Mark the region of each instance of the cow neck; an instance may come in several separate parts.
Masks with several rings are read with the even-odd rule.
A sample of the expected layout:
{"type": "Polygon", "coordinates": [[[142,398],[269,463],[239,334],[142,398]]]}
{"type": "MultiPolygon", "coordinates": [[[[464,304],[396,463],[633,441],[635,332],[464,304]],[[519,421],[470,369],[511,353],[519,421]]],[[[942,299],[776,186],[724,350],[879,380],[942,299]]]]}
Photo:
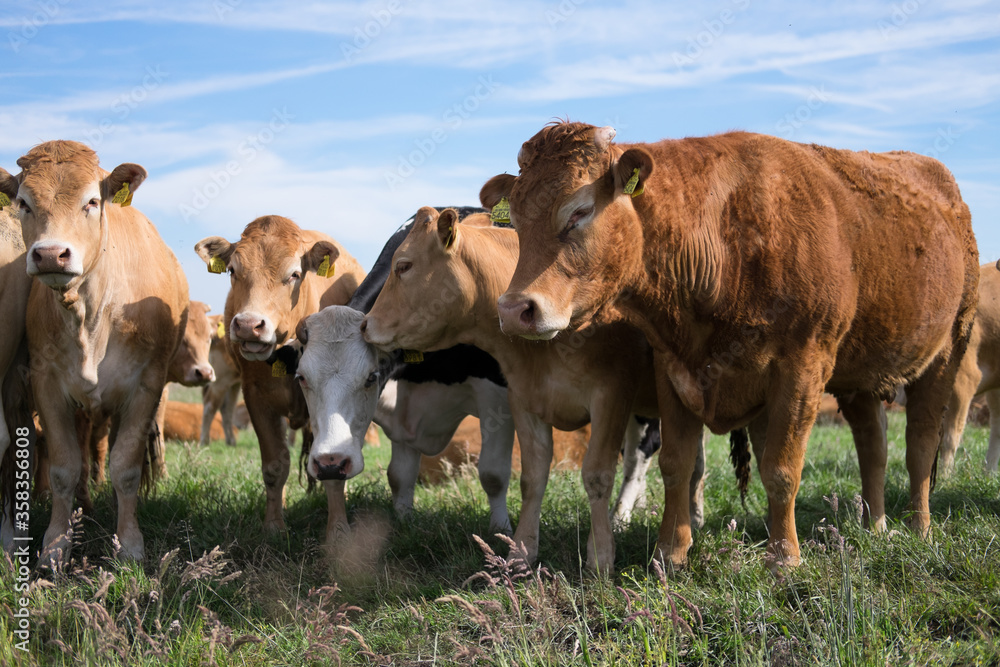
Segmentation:
{"type": "Polygon", "coordinates": [[[111,332],[109,316],[113,316],[108,307],[115,302],[116,288],[114,279],[105,268],[115,259],[108,257],[109,222],[106,213],[101,215],[101,242],[99,255],[85,266],[83,274],[69,284],[66,289],[49,291],[55,304],[53,309],[64,323],[64,330],[74,332],[72,339],[80,354],[80,376],[92,402],[96,404],[100,399],[98,392],[98,367],[105,357],[111,332]]]}
{"type": "Polygon", "coordinates": [[[460,245],[463,261],[472,275],[476,291],[471,310],[472,320],[458,342],[475,345],[495,358],[503,370],[512,368],[527,354],[548,354],[548,346],[543,342],[530,340],[517,336],[509,336],[500,329],[497,311],[497,301],[506,290],[515,269],[518,258],[517,236],[512,231],[489,228],[470,228],[464,231],[465,237],[460,245]]]}

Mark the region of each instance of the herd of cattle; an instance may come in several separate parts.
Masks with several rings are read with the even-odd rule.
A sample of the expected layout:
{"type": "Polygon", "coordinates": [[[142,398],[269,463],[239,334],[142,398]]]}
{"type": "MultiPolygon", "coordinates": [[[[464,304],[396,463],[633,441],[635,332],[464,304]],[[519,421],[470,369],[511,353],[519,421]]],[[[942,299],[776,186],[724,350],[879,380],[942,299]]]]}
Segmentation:
{"type": "MultiPolygon", "coordinates": [[[[362,445],[373,419],[393,443],[388,475],[396,511],[411,510],[421,455],[439,455],[467,414],[479,417],[482,443],[477,471],[490,505],[491,530],[508,532],[533,560],[539,553],[542,501],[553,455],[553,431],[592,426],[581,474],[592,512],[586,565],[607,573],[615,562],[613,531],[645,497],[645,475],[657,450],[665,497],[655,556],[682,566],[703,512],[704,431],[747,433],[768,499],[768,564],[774,569],[799,562],[794,510],[807,442],[824,390],[833,394],[852,431],[860,463],[865,522],[875,530],[885,528],[886,402],[905,389],[907,466],[911,483],[910,524],[921,535],[930,528],[928,499],[937,465],[952,465],[972,395],[986,393],[992,417],[987,467],[994,470],[1000,457],[1000,265],[980,266],[970,216],[951,174],[936,160],[905,152],[874,154],[825,148],[742,132],[648,144],[615,144],[613,128],[563,122],[547,125],[519,149],[519,174],[494,176],[479,192],[483,209],[424,207],[390,238],[369,274],[336,240],[273,214],[250,222],[237,242],[209,236],[194,247],[212,273],[227,273],[232,284],[222,317],[190,298],[184,272],[149,220],[130,205],[147,171],[128,162],[107,173],[90,147],[67,140],[38,145],[18,160],[19,175],[0,169],[0,313],[9,331],[0,344],[3,543],[8,550],[16,537],[27,472],[18,444],[35,411],[41,427],[36,454],[53,501],[39,563],[68,559],[73,504],[89,505],[89,478],[103,479],[106,457],[118,505],[117,535],[124,557],[143,558],[143,537],[135,515],[138,494],[163,466],[163,429],[167,382],[205,386],[201,441],[221,409],[226,442],[233,445],[232,414],[240,388],[259,443],[268,529],[283,530],[284,490],[290,467],[288,429],[302,429],[306,471],[324,486],[328,501],[327,544],[335,554],[349,532],[343,484],[365,467],[362,445]],[[506,501],[515,431],[520,444],[522,511],[514,530],[506,501]],[[611,503],[618,458],[624,453],[625,478],[613,509],[611,503]]],[[[747,438],[733,437],[734,460],[748,460],[747,438]]]]}

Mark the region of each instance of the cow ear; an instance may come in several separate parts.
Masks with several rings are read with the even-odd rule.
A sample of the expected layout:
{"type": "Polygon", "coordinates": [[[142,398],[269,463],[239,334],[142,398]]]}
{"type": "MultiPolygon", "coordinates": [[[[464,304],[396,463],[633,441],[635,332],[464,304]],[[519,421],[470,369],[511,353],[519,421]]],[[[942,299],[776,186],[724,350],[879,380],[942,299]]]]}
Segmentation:
{"type": "Polygon", "coordinates": [[[426,206],[419,209],[414,216],[414,227],[420,227],[434,222],[440,213],[434,207],[426,206]]]}
{"type": "Polygon", "coordinates": [[[2,168],[0,168],[0,193],[4,194],[12,203],[16,197],[19,186],[18,179],[2,168]]]}
{"type": "Polygon", "coordinates": [[[230,257],[234,251],[235,246],[222,237],[215,236],[213,237],[208,237],[197,243],[194,247],[195,252],[207,263],[210,272],[222,273],[228,265],[230,257]]]}
{"type": "Polygon", "coordinates": [[[653,157],[643,148],[631,148],[624,152],[612,168],[614,179],[615,194],[627,193],[635,197],[643,192],[645,183],[653,170],[653,157]]]}
{"type": "Polygon", "coordinates": [[[516,177],[510,174],[500,174],[492,178],[484,184],[480,192],[480,200],[483,207],[487,209],[491,209],[505,197],[509,197],[511,191],[516,177]]]}
{"type": "Polygon", "coordinates": [[[308,326],[307,324],[308,316],[299,321],[296,327],[295,334],[296,340],[304,347],[308,342],[308,326]]]}
{"type": "Polygon", "coordinates": [[[437,228],[438,238],[442,248],[447,251],[452,247],[457,239],[458,231],[458,214],[456,210],[452,208],[448,208],[441,212],[437,221],[437,228]]]}
{"type": "Polygon", "coordinates": [[[109,199],[121,190],[123,184],[128,183],[130,193],[134,193],[147,177],[147,172],[142,166],[131,163],[124,163],[119,165],[106,177],[102,180],[102,198],[109,199]]]}
{"type": "Polygon", "coordinates": [[[339,256],[340,252],[338,248],[332,243],[328,241],[322,240],[317,242],[302,256],[302,268],[303,272],[308,271],[316,272],[324,277],[332,277],[334,274],[334,263],[339,256]]]}

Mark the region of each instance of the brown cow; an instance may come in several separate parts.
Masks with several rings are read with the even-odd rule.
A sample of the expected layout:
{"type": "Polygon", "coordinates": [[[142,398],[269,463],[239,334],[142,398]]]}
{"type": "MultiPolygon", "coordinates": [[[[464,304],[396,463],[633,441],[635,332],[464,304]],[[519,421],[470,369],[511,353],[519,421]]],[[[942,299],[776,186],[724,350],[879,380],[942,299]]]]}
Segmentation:
{"type": "MultiPolygon", "coordinates": [[[[225,318],[231,354],[239,366],[243,393],[259,443],[267,498],[264,522],[267,530],[283,530],[284,486],[289,473],[290,459],[282,417],[287,417],[292,428],[303,428],[307,423],[307,410],[301,390],[291,375],[275,378],[267,361],[276,348],[291,339],[299,320],[327,306],[346,304],[365,274],[358,262],[330,237],[319,232],[300,229],[292,220],[278,216],[265,216],[252,221],[245,229],[239,241],[232,244],[220,237],[209,237],[196,244],[195,250],[212,269],[227,270],[231,279],[231,289],[226,301],[225,318]],[[317,275],[318,270],[331,277],[317,275]]],[[[331,518],[347,516],[341,509],[344,503],[343,481],[324,481],[331,518]]],[[[348,529],[346,525],[328,526],[326,542],[331,543],[335,532],[348,529]]]]}
{"type": "Polygon", "coordinates": [[[209,358],[215,373],[215,380],[204,387],[202,392],[203,404],[202,427],[200,441],[201,446],[207,446],[211,438],[210,427],[216,414],[221,412],[222,425],[225,441],[228,446],[236,446],[236,439],[234,427],[234,416],[241,382],[239,368],[231,356],[225,333],[225,326],[222,315],[214,315],[209,318],[216,337],[212,340],[209,358]]]}
{"type": "Polygon", "coordinates": [[[992,262],[980,266],[979,301],[968,349],[955,380],[954,389],[945,417],[943,437],[940,450],[940,464],[945,471],[950,470],[963,433],[970,404],[974,396],[985,394],[990,412],[990,432],[986,463],[987,471],[996,472],[1000,458],[1000,266],[992,262]]]}
{"type": "Polygon", "coordinates": [[[907,463],[911,481],[912,526],[923,535],[929,528],[928,496],[941,419],[972,326],[978,279],[978,256],[969,213],[951,174],[936,160],[908,153],[855,153],[742,132],[648,144],[614,145],[614,129],[567,122],[546,127],[522,146],[518,158],[521,174],[495,176],[480,191],[483,205],[496,206],[506,196],[522,250],[515,276],[498,304],[504,332],[543,339],[592,322],[628,321],[642,329],[655,350],[663,436],[660,461],[665,487],[665,506],[657,551],[675,564],[685,563],[691,539],[686,499],[701,423],[720,433],[748,424],[770,508],[769,562],[775,567],[800,560],[793,513],[807,441],[823,388],[839,396],[862,462],[863,491],[872,520],[882,523],[885,446],[881,398],[903,383],[908,391],[907,463]]]}
{"type": "MultiPolygon", "coordinates": [[[[14,535],[14,490],[27,490],[27,468],[18,468],[22,465],[8,447],[18,439],[18,429],[33,429],[27,383],[27,344],[25,338],[25,312],[32,279],[25,272],[26,253],[19,223],[11,214],[12,204],[4,201],[0,209],[0,319],[4,324],[4,334],[0,341],[0,456],[0,546],[8,550],[12,547],[14,535]]],[[[2,191],[8,190],[0,184],[2,191]]],[[[29,460],[24,459],[24,467],[29,460]]]]}
{"type": "MultiPolygon", "coordinates": [[[[583,483],[590,501],[592,529],[588,545],[588,569],[609,572],[614,565],[614,544],[609,507],[619,453],[628,432],[631,447],[639,443],[638,427],[630,415],[657,416],[657,404],[652,365],[652,351],[639,330],[623,323],[591,327],[581,333],[560,335],[548,344],[511,337],[500,330],[495,316],[496,304],[518,261],[517,235],[510,229],[459,224],[456,210],[419,209],[410,232],[393,257],[394,268],[362,326],[367,341],[380,347],[430,351],[465,343],[478,347],[496,359],[508,383],[508,398],[521,450],[523,508],[513,540],[523,546],[530,561],[537,557],[541,506],[553,455],[552,427],[570,431],[592,422],[592,435],[582,467],[583,483]]],[[[700,490],[702,468],[690,474],[693,489],[700,490]]]]}
{"type": "Polygon", "coordinates": [[[144,547],[135,512],[153,418],[164,386],[169,362],[179,344],[187,317],[188,286],[176,259],[147,218],[130,206],[132,194],[146,178],[146,170],[126,162],[109,173],[100,168],[95,152],[78,142],[54,141],[38,145],[17,161],[22,170],[16,180],[0,169],[0,189],[15,198],[27,252],[27,272],[37,279],[32,283],[26,326],[32,365],[32,386],[37,410],[47,435],[52,495],[52,516],[44,537],[41,563],[68,557],[70,517],[82,466],[75,423],[76,408],[86,411],[94,424],[111,418],[112,442],[111,461],[112,481],[118,498],[118,535],[124,557],[142,559],[144,547]]]}

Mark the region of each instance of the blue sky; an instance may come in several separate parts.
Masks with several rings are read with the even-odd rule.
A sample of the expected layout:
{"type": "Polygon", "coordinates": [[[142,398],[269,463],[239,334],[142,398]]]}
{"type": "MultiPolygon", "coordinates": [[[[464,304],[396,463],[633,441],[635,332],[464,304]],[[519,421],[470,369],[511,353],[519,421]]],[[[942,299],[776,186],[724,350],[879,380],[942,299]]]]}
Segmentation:
{"type": "Polygon", "coordinates": [[[742,129],[844,148],[877,151],[903,149],[936,156],[952,170],[971,209],[982,261],[1000,258],[1000,104],[1000,6],[995,1],[779,2],[724,0],[703,3],[558,1],[486,3],[463,1],[379,0],[363,3],[262,3],[245,0],[153,2],[6,1],[0,11],[0,165],[16,174],[15,160],[37,142],[75,138],[96,148],[106,169],[125,161],[143,164],[150,174],[133,203],[153,220],[186,269],[193,297],[222,310],[229,280],[208,273],[192,247],[209,234],[235,239],[248,221],[275,212],[332,235],[368,267],[390,232],[422,205],[476,204],[481,184],[496,173],[515,170],[520,144],[556,116],[616,127],[621,141],[649,141],[742,129]]]}

